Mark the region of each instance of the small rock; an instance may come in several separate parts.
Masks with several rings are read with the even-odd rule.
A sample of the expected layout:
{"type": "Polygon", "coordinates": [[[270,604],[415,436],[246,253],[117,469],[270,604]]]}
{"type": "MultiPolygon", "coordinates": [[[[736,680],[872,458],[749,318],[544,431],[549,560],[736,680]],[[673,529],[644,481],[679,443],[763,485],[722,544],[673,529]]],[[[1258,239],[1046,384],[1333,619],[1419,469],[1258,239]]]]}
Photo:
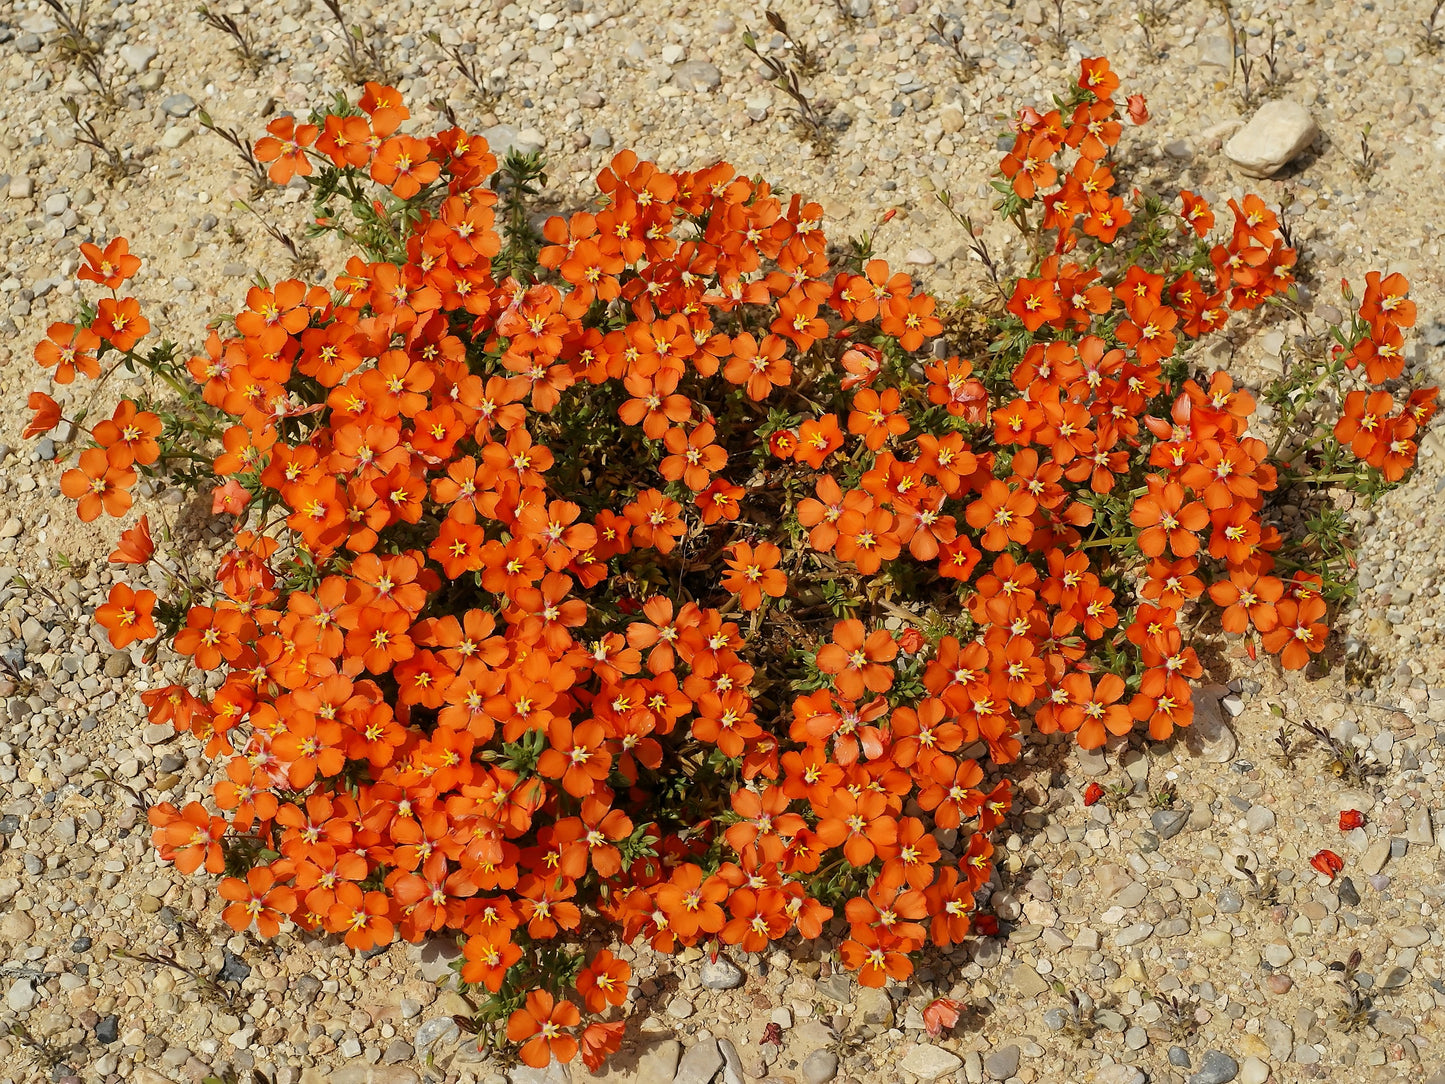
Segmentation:
{"type": "Polygon", "coordinates": [[[716,1039],[708,1038],[692,1046],[682,1058],[678,1066],[674,1084],[709,1084],[713,1077],[725,1064],[716,1039]]]}
{"type": "Polygon", "coordinates": [[[14,982],[7,993],[6,1004],[11,1011],[19,1013],[33,1009],[40,999],[31,979],[22,977],[14,982]]]}
{"type": "Polygon", "coordinates": [[[169,128],[161,135],[161,146],[167,149],[176,149],[183,145],[192,137],[193,133],[189,127],[184,125],[176,125],[169,128]]]}
{"type": "Polygon", "coordinates": [[[681,1043],[674,1039],[668,1039],[646,1049],[638,1055],[635,1080],[640,1084],[671,1084],[677,1074],[682,1052],[681,1043]]]}
{"type": "Polygon", "coordinates": [[[669,1003],[666,1010],[669,1016],[679,1020],[685,1020],[693,1016],[695,1012],[695,1008],[692,1002],[684,997],[679,996],[673,998],[669,1003]]]}
{"type": "Polygon", "coordinates": [[[167,96],[161,103],[161,110],[169,116],[180,118],[188,116],[196,109],[196,103],[188,94],[181,93],[167,96]]]}
{"type": "Polygon", "coordinates": [[[1413,845],[1424,846],[1432,846],[1434,841],[1432,820],[1429,807],[1421,805],[1412,817],[1407,831],[1404,837],[1407,842],[1413,845]]]}
{"type": "Polygon", "coordinates": [[[1210,1050],[1205,1054],[1200,1070],[1189,1077],[1189,1084],[1227,1084],[1235,1079],[1238,1073],[1239,1067],[1235,1059],[1224,1053],[1216,1050],[1210,1050]]]}
{"type": "Polygon", "coordinates": [[[686,50],[683,46],[674,43],[664,46],[661,52],[662,60],[670,66],[680,63],[686,57],[686,50]]]}
{"type": "Polygon", "coordinates": [[[104,1045],[109,1045],[115,1043],[119,1036],[118,1029],[119,1019],[117,1014],[110,1014],[97,1021],[94,1030],[95,1040],[104,1045]]]}
{"type": "Polygon", "coordinates": [[[918,1044],[899,1063],[900,1068],[914,1075],[926,1084],[955,1071],[963,1064],[962,1060],[951,1052],[930,1044],[918,1044]]]}
{"type": "Polygon", "coordinates": [[[1253,835],[1258,835],[1273,828],[1276,820],[1274,812],[1266,807],[1259,805],[1253,805],[1246,814],[1246,830],[1253,835]]]}
{"type": "Polygon", "coordinates": [[[1094,1078],[1095,1084],[1147,1084],[1147,1077],[1143,1071],[1134,1066],[1121,1063],[1115,1063],[1100,1070],[1094,1078]]]}
{"type": "Polygon", "coordinates": [[[402,1039],[398,1038],[391,1041],[382,1055],[382,1065],[394,1065],[409,1061],[414,1057],[415,1052],[411,1044],[402,1039]]]}
{"type": "Polygon", "coordinates": [[[721,84],[721,73],[715,65],[704,61],[688,61],[677,66],[671,77],[672,82],[681,89],[697,93],[707,92],[715,89],[721,84]]]}
{"type": "Polygon", "coordinates": [[[809,1084],[826,1084],[837,1076],[839,1056],[831,1050],[817,1050],[808,1055],[804,1060],[801,1067],[802,1075],[809,1084]]]}
{"type": "Polygon", "coordinates": [[[1189,822],[1189,810],[1160,810],[1151,815],[1150,821],[1155,832],[1162,841],[1172,838],[1180,833],[1189,822]]]}
{"type": "Polygon", "coordinates": [[[705,959],[701,967],[700,982],[704,988],[712,990],[730,990],[742,986],[745,980],[744,972],[724,956],[719,955],[716,960],[705,959]]]}
{"type": "Polygon", "coordinates": [[[1342,905],[1353,907],[1358,906],[1361,901],[1358,891],[1350,877],[1344,876],[1337,881],[1335,886],[1337,895],[1342,905]]]}
{"type": "Polygon", "coordinates": [[[877,1025],[886,1029],[892,1027],[895,1021],[895,1012],[891,998],[883,989],[872,987],[860,987],[855,999],[855,1016],[865,1024],[877,1025]]]}
{"type": "Polygon", "coordinates": [[[1423,924],[1394,928],[1389,935],[1391,943],[1401,948],[1413,948],[1427,943],[1430,938],[1430,932],[1423,924]]]}
{"type": "Polygon", "coordinates": [[[167,723],[151,723],[142,728],[142,740],[148,745],[153,746],[161,744],[175,737],[176,731],[174,727],[167,723]]]}
{"type": "Polygon", "coordinates": [[[1011,1044],[992,1051],[984,1061],[984,1068],[989,1077],[996,1081],[1003,1081],[1014,1075],[1018,1070],[1020,1059],[1020,1049],[1017,1045],[1011,1044]]]}
{"type": "Polygon", "coordinates": [[[1276,100],[1265,103],[1244,127],[1234,134],[1224,146],[1224,154],[1248,176],[1264,178],[1272,176],[1306,149],[1316,138],[1319,130],[1306,108],[1298,103],[1287,100],[1276,100]]]}
{"type": "Polygon", "coordinates": [[[1389,860],[1391,844],[1389,838],[1381,838],[1372,843],[1365,853],[1361,860],[1361,868],[1367,876],[1378,873],[1389,860]]]}
{"type": "Polygon", "coordinates": [[[26,32],[16,36],[15,41],[17,50],[23,54],[31,54],[38,53],[42,46],[42,41],[37,34],[26,32]]]}
{"type": "Polygon", "coordinates": [[[952,134],[961,131],[965,126],[966,118],[963,108],[956,103],[948,103],[941,108],[939,115],[941,125],[944,132],[952,134]]]}
{"type": "Polygon", "coordinates": [[[905,256],[905,263],[918,266],[932,266],[936,261],[936,257],[929,249],[920,246],[909,250],[905,256]]]}
{"type": "Polygon", "coordinates": [[[120,58],[126,65],[130,72],[137,74],[145,71],[152,61],[158,54],[158,50],[155,46],[147,44],[132,44],[121,47],[118,51],[120,58]]]}
{"type": "Polygon", "coordinates": [[[1208,763],[1226,763],[1233,759],[1238,744],[1235,736],[1226,723],[1220,705],[1218,692],[1222,687],[1196,687],[1191,694],[1195,713],[1191,725],[1184,729],[1185,744],[1189,751],[1208,763]]]}
{"type": "Polygon", "coordinates": [[[1251,1055],[1245,1059],[1240,1068],[1239,1078],[1240,1084],[1265,1084],[1270,1072],[1268,1064],[1256,1056],[1251,1055]]]}
{"type": "Polygon", "coordinates": [[[609,130],[603,127],[597,127],[590,133],[589,140],[589,146],[594,149],[603,149],[610,148],[613,144],[613,139],[609,130]]]}
{"type": "Polygon", "coordinates": [[[460,1029],[450,1015],[426,1020],[417,1030],[415,1037],[415,1046],[418,1051],[424,1051],[434,1043],[442,1042],[444,1045],[460,1037],[460,1029]]]}
{"type": "Polygon", "coordinates": [[[27,176],[19,176],[11,179],[8,188],[8,196],[12,199],[29,199],[34,194],[34,180],[27,176]]]}
{"type": "Polygon", "coordinates": [[[126,651],[116,651],[107,658],[103,668],[107,677],[117,678],[125,675],[132,669],[132,659],[126,651]]]}
{"type": "Polygon", "coordinates": [[[12,912],[5,915],[0,921],[0,938],[16,943],[25,942],[34,934],[36,927],[33,919],[26,912],[12,912]]]}
{"type": "Polygon", "coordinates": [[[1178,1067],[1186,1068],[1190,1067],[1191,1062],[1187,1051],[1182,1046],[1174,1045],[1169,1048],[1168,1055],[1168,1059],[1171,1065],[1178,1067]]]}

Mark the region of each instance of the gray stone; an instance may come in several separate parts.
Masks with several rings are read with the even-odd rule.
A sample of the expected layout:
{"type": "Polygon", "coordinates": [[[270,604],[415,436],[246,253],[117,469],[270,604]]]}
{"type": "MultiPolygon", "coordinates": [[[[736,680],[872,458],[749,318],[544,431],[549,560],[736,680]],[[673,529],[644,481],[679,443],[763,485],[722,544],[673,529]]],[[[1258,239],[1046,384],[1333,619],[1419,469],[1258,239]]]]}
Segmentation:
{"type": "Polygon", "coordinates": [[[839,1060],[837,1054],[830,1050],[818,1050],[809,1054],[802,1063],[801,1071],[808,1084],[826,1084],[837,1076],[839,1060]]]}
{"type": "Polygon", "coordinates": [[[1185,744],[1189,751],[1208,763],[1226,763],[1232,760],[1237,749],[1237,739],[1226,723],[1219,702],[1221,686],[1197,687],[1192,690],[1192,699],[1195,713],[1192,723],[1183,730],[1185,744]]]}
{"type": "Polygon", "coordinates": [[[1430,931],[1423,924],[1394,928],[1389,935],[1390,942],[1400,948],[1413,948],[1426,944],[1430,939],[1430,931]]]}
{"type": "Polygon", "coordinates": [[[674,84],[681,89],[697,93],[707,92],[716,89],[721,84],[721,74],[717,67],[709,62],[692,60],[678,65],[672,74],[671,79],[674,84]]]}
{"type": "Polygon", "coordinates": [[[1017,1072],[1020,1060],[1020,1049],[1017,1045],[1009,1044],[990,1053],[984,1061],[984,1070],[992,1080],[999,1081],[1006,1080],[1017,1072]]]}
{"type": "Polygon", "coordinates": [[[1168,1055],[1168,1059],[1171,1065],[1184,1068],[1189,1068],[1191,1063],[1188,1052],[1182,1046],[1174,1045],[1169,1048],[1168,1055]]]}
{"type": "Polygon", "coordinates": [[[725,1063],[716,1038],[708,1038],[699,1042],[689,1049],[679,1062],[673,1084],[708,1084],[725,1063]]]}
{"type": "Polygon", "coordinates": [[[1259,805],[1253,805],[1246,814],[1246,827],[1249,834],[1256,835],[1268,831],[1274,827],[1276,818],[1274,812],[1266,807],[1259,805]]]}
{"type": "Polygon", "coordinates": [[[693,1016],[695,1012],[695,1008],[692,1002],[684,997],[678,996],[671,999],[666,1008],[668,1015],[678,1020],[685,1020],[693,1016]]]}
{"type": "Polygon", "coordinates": [[[417,1030],[415,1038],[416,1050],[423,1051],[432,1044],[440,1042],[444,1044],[460,1039],[460,1029],[451,1016],[442,1016],[425,1021],[417,1030]]]}
{"type": "Polygon", "coordinates": [[[1220,1051],[1210,1050],[1205,1054],[1200,1070],[1189,1077],[1189,1084],[1227,1084],[1237,1076],[1239,1068],[1235,1059],[1220,1051]]]}
{"type": "Polygon", "coordinates": [[[189,116],[196,108],[196,103],[188,94],[178,93],[167,97],[161,103],[161,108],[163,112],[170,116],[179,118],[189,116]]]}
{"type": "Polygon", "coordinates": [[[636,1084],[671,1084],[676,1076],[682,1052],[682,1044],[674,1039],[668,1039],[648,1048],[639,1055],[636,1068],[636,1084]]]}
{"type": "Polygon", "coordinates": [[[1234,61],[1234,52],[1228,37],[1222,34],[1202,35],[1198,40],[1201,64],[1224,68],[1232,68],[1234,61]]]}
{"type": "Polygon", "coordinates": [[[899,1064],[901,1068],[917,1077],[926,1084],[955,1071],[963,1064],[962,1060],[951,1052],[930,1044],[920,1044],[909,1051],[899,1064]]]}
{"type": "Polygon", "coordinates": [[[24,54],[34,54],[39,52],[42,46],[42,42],[39,36],[33,33],[26,32],[19,35],[15,38],[16,47],[18,51],[24,54]]]}
{"type": "Polygon", "coordinates": [[[6,998],[6,1005],[13,1012],[27,1012],[35,1007],[39,1003],[40,997],[33,984],[32,980],[28,978],[20,978],[11,985],[6,998]]]}
{"type": "Polygon", "coordinates": [[[860,987],[855,1000],[855,1016],[865,1023],[887,1028],[892,1027],[895,1021],[895,1013],[892,1001],[884,989],[872,987],[860,987]]]}
{"type": "Polygon", "coordinates": [[[605,149],[613,146],[613,139],[609,130],[603,127],[597,127],[592,130],[589,137],[589,146],[594,149],[605,149]]]}
{"type": "Polygon", "coordinates": [[[699,981],[704,988],[712,990],[730,990],[742,986],[746,977],[743,971],[725,957],[719,955],[716,960],[705,959],[701,968],[699,981]]]}
{"type": "Polygon", "coordinates": [[[722,1079],[723,1084],[745,1084],[744,1075],[740,1058],[736,1049],[732,1042],[726,1038],[719,1038],[718,1043],[720,1052],[724,1060],[724,1065],[722,1079]]]}
{"type": "Polygon", "coordinates": [[[1336,893],[1342,905],[1350,907],[1358,906],[1361,901],[1358,891],[1351,878],[1343,875],[1336,884],[1336,893]]]}
{"type": "Polygon", "coordinates": [[[152,61],[158,54],[157,48],[149,44],[131,44],[122,47],[118,51],[120,58],[126,65],[130,72],[138,74],[146,70],[152,61]]]}
{"type": "Polygon", "coordinates": [[[1224,145],[1224,154],[1246,175],[1260,178],[1271,177],[1306,149],[1318,135],[1318,128],[1306,108],[1299,103],[1287,100],[1268,101],[1255,113],[1254,117],[1224,145]]]}
{"type": "Polygon", "coordinates": [[[1161,840],[1167,840],[1179,834],[1187,825],[1189,821],[1189,810],[1160,810],[1151,815],[1150,821],[1155,832],[1161,840]]]}

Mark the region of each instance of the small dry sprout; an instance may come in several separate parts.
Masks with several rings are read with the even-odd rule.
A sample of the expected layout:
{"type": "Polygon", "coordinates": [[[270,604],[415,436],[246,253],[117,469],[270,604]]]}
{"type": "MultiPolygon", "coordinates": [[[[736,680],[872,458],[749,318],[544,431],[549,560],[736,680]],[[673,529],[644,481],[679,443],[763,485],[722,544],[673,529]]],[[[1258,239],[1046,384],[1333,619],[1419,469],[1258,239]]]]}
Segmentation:
{"type": "Polygon", "coordinates": [[[253,74],[258,73],[264,65],[265,59],[262,53],[258,50],[253,33],[230,14],[218,13],[202,5],[195,12],[206,25],[228,35],[232,40],[232,48],[245,69],[253,74]]]}
{"type": "Polygon", "coordinates": [[[1372,998],[1360,988],[1357,972],[1362,961],[1362,952],[1356,948],[1345,962],[1335,961],[1327,968],[1338,975],[1344,994],[1344,1001],[1336,1011],[1335,1020],[1344,1032],[1352,1032],[1372,1022],[1374,1016],[1372,998]]]}
{"type": "Polygon", "coordinates": [[[74,125],[76,142],[90,148],[101,158],[100,167],[102,174],[112,182],[118,181],[134,172],[139,167],[134,162],[124,159],[116,149],[102,137],[91,119],[82,115],[79,103],[74,98],[63,98],[62,102],[74,125]]]}
{"type": "Polygon", "coordinates": [[[1151,800],[1154,807],[1161,810],[1172,809],[1178,800],[1178,794],[1176,786],[1172,783],[1168,783],[1154,793],[1151,800]]]}
{"type": "Polygon", "coordinates": [[[1054,983],[1055,991],[1065,996],[1066,1001],[1064,1026],[1060,1029],[1062,1034],[1078,1043],[1092,1038],[1098,1029],[1098,1025],[1095,1020],[1095,1008],[1092,1004],[1086,1007],[1084,998],[1078,990],[1064,988],[1062,983],[1054,983]]]}
{"type": "Polygon", "coordinates": [[[802,125],[807,139],[818,153],[825,156],[831,153],[836,142],[835,135],[813,101],[804,92],[800,77],[803,68],[791,65],[771,55],[766,55],[759,50],[756,39],[749,30],[743,33],[743,45],[762,63],[771,82],[789,96],[795,104],[794,114],[802,125]]]}
{"type": "Polygon", "coordinates": [[[114,107],[118,101],[112,76],[101,61],[101,47],[89,35],[88,0],[79,0],[73,10],[59,0],[43,0],[60,23],[61,33],[55,43],[61,54],[94,82],[97,91],[108,106],[114,107]]]}
{"type": "Polygon", "coordinates": [[[321,0],[338,25],[345,50],[342,66],[343,73],[350,82],[359,85],[371,80],[386,83],[391,82],[390,68],[373,29],[350,24],[343,13],[341,0],[321,0]]]}
{"type": "Polygon", "coordinates": [[[1154,31],[1166,23],[1168,12],[1159,0],[1140,0],[1138,8],[1135,13],[1134,20],[1140,27],[1143,33],[1146,50],[1152,58],[1157,56],[1159,51],[1154,42],[1154,31]]]}
{"type": "Polygon", "coordinates": [[[265,232],[286,250],[290,258],[293,272],[299,277],[308,279],[320,269],[320,263],[315,251],[304,241],[298,241],[264,216],[244,200],[236,200],[234,204],[235,209],[244,210],[251,213],[261,225],[265,232]]]}
{"type": "Polygon", "coordinates": [[[1445,11],[1445,0],[1435,0],[1428,17],[1421,22],[1422,32],[1421,43],[1426,52],[1433,56],[1445,43],[1445,28],[1438,25],[1442,15],[1445,11]]]}
{"type": "Polygon", "coordinates": [[[487,75],[475,58],[465,55],[459,46],[446,43],[437,32],[430,32],[426,35],[428,40],[442,51],[457,69],[459,73],[472,88],[479,102],[485,109],[490,110],[497,104],[503,89],[501,80],[487,75]]]}
{"type": "Polygon", "coordinates": [[[1280,886],[1273,871],[1266,871],[1262,877],[1248,867],[1245,857],[1241,855],[1236,857],[1235,870],[1250,883],[1250,888],[1245,896],[1262,907],[1272,906],[1277,902],[1280,886]]]}
{"type": "Polygon", "coordinates": [[[201,110],[198,115],[201,125],[208,130],[221,138],[235,149],[251,176],[252,194],[253,198],[267,188],[270,183],[266,169],[255,157],[251,142],[236,129],[222,127],[214,123],[208,112],[201,110]]]}
{"type": "MultiPolygon", "coordinates": [[[[979,70],[978,62],[964,51],[962,43],[963,39],[962,25],[950,28],[942,16],[936,16],[932,28],[942,43],[951,50],[960,69],[960,78],[965,81],[976,75],[979,70]]],[[[1062,25],[1062,0],[1058,0],[1060,25],[1062,25]]]]}
{"type": "Polygon", "coordinates": [[[185,964],[178,960],[169,948],[162,946],[155,953],[125,949],[114,950],[115,955],[141,964],[170,968],[180,972],[193,980],[197,991],[203,999],[219,1005],[234,1005],[234,996],[231,990],[205,971],[185,964]]]}
{"type": "Polygon", "coordinates": [[[1351,162],[1357,175],[1363,180],[1368,181],[1373,178],[1379,163],[1378,158],[1369,144],[1370,124],[1366,123],[1361,132],[1360,137],[1359,155],[1351,162]]]}
{"type": "Polygon", "coordinates": [[[804,43],[794,37],[782,15],[770,8],[765,11],[766,22],[785,39],[785,47],[796,56],[798,71],[803,75],[811,75],[820,70],[820,61],[818,55],[804,43]]]}
{"type": "Polygon", "coordinates": [[[1160,1009],[1159,1023],[1162,1029],[1161,1037],[1175,1043],[1185,1042],[1193,1036],[1199,1027],[1199,1022],[1195,1015],[1195,1005],[1183,994],[1166,995],[1157,993],[1152,1000],[1160,1009]]]}
{"type": "Polygon", "coordinates": [[[7,1035],[17,1039],[26,1047],[30,1049],[41,1066],[48,1072],[58,1067],[65,1059],[64,1052],[58,1049],[45,1040],[31,1034],[24,1024],[17,1021],[9,1025],[7,1035]]]}

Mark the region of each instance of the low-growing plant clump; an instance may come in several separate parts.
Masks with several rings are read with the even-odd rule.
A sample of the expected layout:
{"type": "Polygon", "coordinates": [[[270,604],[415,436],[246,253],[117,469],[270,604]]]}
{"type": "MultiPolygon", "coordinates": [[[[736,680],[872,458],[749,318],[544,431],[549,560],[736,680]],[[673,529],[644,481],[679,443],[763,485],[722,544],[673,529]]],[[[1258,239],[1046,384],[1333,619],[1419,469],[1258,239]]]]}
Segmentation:
{"type": "MultiPolygon", "coordinates": [[[[871,238],[830,249],[818,205],[719,165],[671,174],[624,151],[599,176],[595,205],[529,234],[526,196],[541,163],[514,156],[500,166],[482,139],[457,127],[417,136],[396,90],[370,83],[357,106],[272,121],[253,151],[273,182],[309,181],[318,231],[339,233],[356,251],[329,286],[260,282],[195,355],[141,344],[152,329],[124,285],[140,265],[124,240],[84,247],[80,278],[108,291],[35,348],[56,384],[149,370],[156,394],[122,399],[107,418],[71,413],[86,444],[60,482],[82,521],[127,514],[140,476],[204,492],[235,538],[215,571],[187,571],[162,595],[118,583],[95,615],[115,647],[163,639],[195,669],[193,681],[143,692],[150,719],[191,731],[220,769],[210,802],[151,807],[155,845],[182,870],[215,876],[229,926],[271,937],[285,927],[338,935],[358,951],[433,935],[459,938],[481,1038],[535,1066],[578,1056],[594,1068],[620,1045],[631,967],[599,942],[758,953],[788,936],[823,937],[865,986],[908,978],[917,953],[999,930],[980,907],[1023,744],[1062,731],[1088,750],[1138,732],[1161,741],[1192,722],[1198,610],[1298,670],[1326,647],[1328,602],[1348,588],[1348,553],[1338,529],[1294,532],[1277,505],[1323,508],[1333,487],[1376,493],[1408,472],[1436,392],[1404,390],[1402,336],[1416,316],[1402,276],[1370,273],[1354,316],[1266,390],[1277,435],[1272,447],[1249,429],[1257,400],[1225,374],[1193,371],[1190,345],[1253,312],[1294,311],[1293,252],[1261,199],[1228,200],[1228,220],[1188,190],[1175,201],[1120,193],[1112,155],[1126,121],[1148,119],[1141,96],[1121,105],[1107,61],[1093,58],[1055,109],[1021,111],[996,189],[1034,255],[1016,278],[991,263],[997,302],[944,307],[872,253],[871,238]]],[[[156,550],[148,514],[125,532],[112,562],[146,565],[156,550]]],[[[63,408],[36,391],[31,436],[54,430],[63,408]]],[[[944,999],[924,1014],[932,1031],[953,1025],[964,1006],[944,999]]]]}

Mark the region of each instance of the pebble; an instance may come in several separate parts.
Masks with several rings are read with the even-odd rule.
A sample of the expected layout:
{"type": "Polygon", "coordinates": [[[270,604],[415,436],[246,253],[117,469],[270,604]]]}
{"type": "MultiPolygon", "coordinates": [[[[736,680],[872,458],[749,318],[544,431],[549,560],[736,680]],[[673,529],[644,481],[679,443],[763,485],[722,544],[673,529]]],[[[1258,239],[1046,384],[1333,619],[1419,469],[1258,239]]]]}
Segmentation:
{"type": "Polygon", "coordinates": [[[1281,99],[1267,102],[1261,106],[1247,124],[1232,136],[1224,147],[1224,154],[1246,175],[1259,178],[1271,177],[1305,150],[1317,138],[1318,129],[1308,110],[1297,102],[1281,99]]]}
{"type": "Polygon", "coordinates": [[[1378,873],[1389,860],[1391,844],[1389,838],[1378,839],[1371,844],[1360,861],[1360,867],[1367,876],[1378,873]]]}
{"type": "Polygon", "coordinates": [[[1143,1071],[1134,1066],[1121,1063],[1115,1063],[1101,1069],[1094,1077],[1095,1084],[1147,1084],[1148,1077],[1143,1071]]]}
{"type": "Polygon", "coordinates": [[[1238,1079],[1241,1084],[1265,1084],[1270,1072],[1268,1064],[1256,1056],[1252,1055],[1245,1059],[1240,1068],[1238,1079]]]}
{"type": "Polygon", "coordinates": [[[666,1010],[668,1015],[678,1020],[685,1020],[693,1016],[695,1012],[695,1008],[692,1002],[684,997],[678,996],[671,999],[666,1010]]]}
{"type": "Polygon", "coordinates": [[[718,991],[736,989],[744,984],[746,977],[743,971],[725,957],[720,955],[714,960],[709,958],[705,959],[701,967],[699,981],[704,988],[718,991]]]}
{"type": "Polygon", "coordinates": [[[1009,1044],[990,1053],[984,1061],[984,1070],[993,1081],[1005,1081],[1017,1072],[1020,1061],[1020,1049],[1017,1045],[1009,1044]]]}
{"type": "Polygon", "coordinates": [[[1199,1070],[1188,1078],[1189,1084],[1227,1084],[1235,1079],[1239,1070],[1238,1064],[1234,1058],[1218,1050],[1209,1050],[1205,1054],[1199,1070]]]}
{"type": "Polygon", "coordinates": [[[138,74],[145,71],[158,54],[158,49],[153,45],[141,43],[137,44],[132,43],[121,47],[118,51],[118,55],[131,73],[138,74]]]}
{"type": "Polygon", "coordinates": [[[713,1077],[725,1064],[716,1039],[709,1037],[692,1046],[681,1058],[674,1079],[674,1084],[709,1084],[713,1077]]]}
{"type": "Polygon", "coordinates": [[[6,997],[6,1005],[13,1012],[22,1013],[33,1009],[39,1002],[40,998],[31,979],[27,978],[19,978],[10,987],[6,997]]]}
{"type": "Polygon", "coordinates": [[[1341,904],[1351,907],[1359,906],[1361,898],[1351,878],[1343,876],[1336,881],[1335,889],[1341,904]]]}
{"type": "Polygon", "coordinates": [[[1161,810],[1151,814],[1150,823],[1160,840],[1168,840],[1178,835],[1189,824],[1190,814],[1189,810],[1161,810]]]}
{"type": "Polygon", "coordinates": [[[697,93],[707,92],[716,89],[721,83],[721,74],[716,66],[708,62],[694,60],[680,64],[674,70],[671,77],[673,83],[681,89],[697,93]]]}
{"type": "Polygon", "coordinates": [[[188,116],[196,109],[196,104],[189,94],[179,93],[166,97],[161,103],[161,110],[169,116],[178,118],[188,116]]]}
{"type": "Polygon", "coordinates": [[[837,1076],[839,1061],[837,1054],[830,1050],[818,1050],[811,1053],[804,1059],[801,1069],[804,1079],[810,1084],[826,1084],[837,1076]]]}
{"type": "Polygon", "coordinates": [[[899,1063],[899,1067],[915,1076],[926,1084],[955,1071],[963,1064],[961,1059],[951,1052],[930,1044],[919,1044],[911,1049],[899,1063]]]}
{"type": "Polygon", "coordinates": [[[916,247],[909,250],[906,254],[904,260],[906,264],[917,266],[930,266],[936,263],[936,257],[929,249],[922,247],[916,247]]]}

